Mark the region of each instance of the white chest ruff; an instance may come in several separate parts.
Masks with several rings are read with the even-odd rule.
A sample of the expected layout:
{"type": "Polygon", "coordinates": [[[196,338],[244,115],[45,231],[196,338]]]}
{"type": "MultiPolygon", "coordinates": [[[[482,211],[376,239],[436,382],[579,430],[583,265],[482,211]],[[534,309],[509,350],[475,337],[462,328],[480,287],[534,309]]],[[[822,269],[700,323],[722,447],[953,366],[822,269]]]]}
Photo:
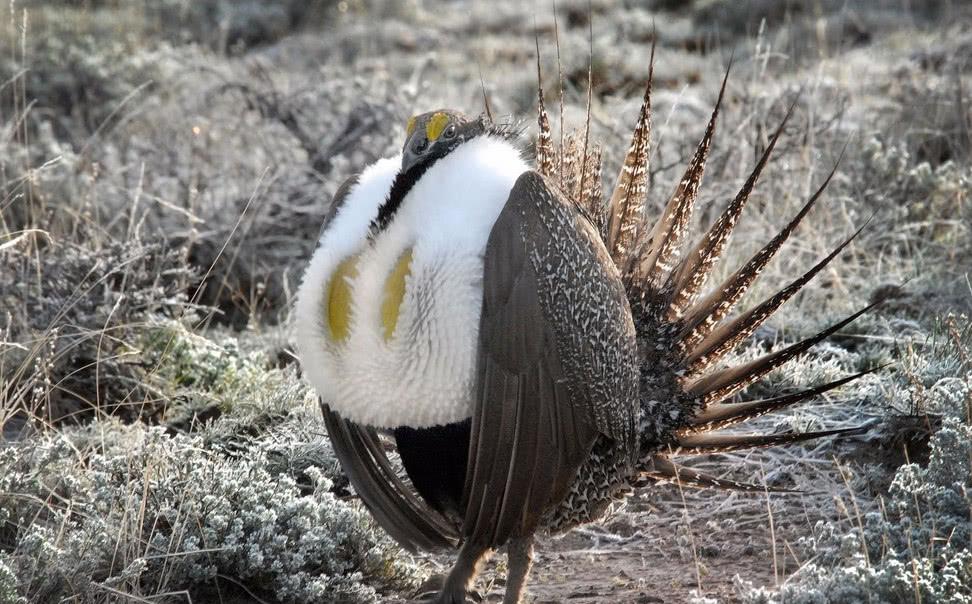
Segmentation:
{"type": "Polygon", "coordinates": [[[463,420],[471,415],[477,366],[479,320],[482,301],[483,256],[488,236],[518,176],[529,168],[514,147],[503,140],[479,138],[464,144],[431,166],[405,197],[389,226],[369,244],[367,237],[369,226],[387,195],[400,164],[400,157],[380,160],[365,170],[322,237],[298,291],[296,314],[297,346],[304,373],[324,401],[342,416],[358,423],[387,428],[399,426],[425,427],[463,420]],[[351,311],[346,337],[338,343],[331,335],[326,319],[328,287],[332,274],[342,261],[357,254],[357,276],[349,280],[351,311]],[[411,249],[412,258],[394,332],[387,338],[380,313],[387,279],[402,255],[411,249]]]}

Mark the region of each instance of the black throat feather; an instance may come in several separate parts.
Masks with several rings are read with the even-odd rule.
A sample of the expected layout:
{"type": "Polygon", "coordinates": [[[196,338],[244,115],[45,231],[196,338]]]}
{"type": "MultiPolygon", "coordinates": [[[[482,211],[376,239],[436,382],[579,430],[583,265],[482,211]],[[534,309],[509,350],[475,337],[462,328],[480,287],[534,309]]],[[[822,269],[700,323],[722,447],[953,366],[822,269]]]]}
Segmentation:
{"type": "Polygon", "coordinates": [[[379,208],[377,216],[371,223],[369,231],[369,238],[373,238],[387,227],[402,203],[405,197],[417,182],[434,162],[421,162],[405,172],[400,172],[396,175],[386,200],[379,208]]]}
{"type": "MultiPolygon", "coordinates": [[[[460,145],[475,137],[463,138],[458,143],[441,155],[415,165],[409,170],[397,174],[386,199],[379,209],[377,215],[370,225],[369,232],[369,239],[373,239],[388,226],[403,202],[406,196],[418,181],[433,164],[460,145]]],[[[531,147],[524,143],[522,135],[525,128],[518,122],[512,120],[504,123],[482,123],[482,132],[476,136],[490,136],[513,142],[522,142],[516,146],[524,159],[530,160],[531,147]]]]}

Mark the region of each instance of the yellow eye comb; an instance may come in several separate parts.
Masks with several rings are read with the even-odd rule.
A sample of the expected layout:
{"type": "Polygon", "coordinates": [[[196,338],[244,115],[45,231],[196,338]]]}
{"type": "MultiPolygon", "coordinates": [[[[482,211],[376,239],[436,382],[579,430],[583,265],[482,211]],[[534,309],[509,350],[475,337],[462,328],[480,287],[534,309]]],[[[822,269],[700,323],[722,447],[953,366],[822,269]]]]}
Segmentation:
{"type": "Polygon", "coordinates": [[[449,116],[444,113],[440,112],[435,114],[431,117],[426,125],[426,131],[427,139],[431,142],[435,141],[442,133],[448,124],[449,122],[449,116]]]}

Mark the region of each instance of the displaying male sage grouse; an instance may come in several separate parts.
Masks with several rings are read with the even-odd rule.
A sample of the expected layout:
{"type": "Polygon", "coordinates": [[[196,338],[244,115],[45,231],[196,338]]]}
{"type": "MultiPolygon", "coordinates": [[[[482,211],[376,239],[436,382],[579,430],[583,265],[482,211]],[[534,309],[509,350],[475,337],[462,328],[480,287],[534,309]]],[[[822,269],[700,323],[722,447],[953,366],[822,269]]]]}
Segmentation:
{"type": "Polygon", "coordinates": [[[777,445],[843,431],[762,435],[723,434],[717,430],[807,399],[851,381],[862,374],[766,400],[737,402],[735,394],[861,315],[862,311],[813,337],[739,366],[720,368],[717,363],[820,271],[851,239],[769,299],[730,318],[734,306],[820,196],[823,186],[776,237],[708,294],[699,296],[783,128],[781,124],[739,193],[697,243],[687,246],[687,231],[725,87],[725,80],[701,143],[660,217],[651,224],[644,215],[649,149],[651,77],[618,181],[606,202],[602,199],[599,149],[582,133],[554,146],[541,90],[535,166],[527,162],[517,129],[443,109],[411,118],[401,155],[377,161],[339,188],[297,298],[298,346],[304,372],[319,393],[329,435],[350,482],[377,521],[406,549],[458,548],[458,559],[439,592],[428,596],[439,604],[464,602],[481,560],[495,549],[507,546],[509,569],[504,603],[519,603],[531,562],[535,533],[556,533],[598,518],[613,500],[649,479],[762,491],[760,487],[708,476],[672,464],[671,456],[777,445]],[[393,437],[408,479],[397,474],[380,435],[393,437]]]}

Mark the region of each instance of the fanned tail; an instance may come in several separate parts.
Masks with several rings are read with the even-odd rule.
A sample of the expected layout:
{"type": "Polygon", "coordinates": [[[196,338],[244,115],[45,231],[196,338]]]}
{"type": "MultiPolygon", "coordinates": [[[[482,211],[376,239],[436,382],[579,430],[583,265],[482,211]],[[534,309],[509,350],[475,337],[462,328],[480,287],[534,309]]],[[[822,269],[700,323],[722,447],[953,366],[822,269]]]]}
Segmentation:
{"type": "Polygon", "coordinates": [[[539,137],[537,143],[538,170],[555,183],[596,226],[626,288],[637,330],[642,366],[641,458],[638,481],[673,481],[686,486],[706,486],[747,491],[779,490],[708,475],[673,463],[668,457],[704,454],[792,444],[823,437],[848,437],[862,433],[863,427],[828,429],[804,433],[744,434],[717,431],[811,400],[879,370],[871,369],[799,391],[759,400],[735,401],[740,392],[874,308],[874,303],[805,339],[740,365],[720,368],[717,364],[751,337],[753,333],[853,242],[864,227],[854,232],[818,262],[767,299],[733,315],[736,306],[822,196],[835,173],[840,160],[790,221],[747,261],[704,296],[702,290],[729,243],[733,231],[795,109],[794,99],[738,193],[731,199],[717,219],[692,246],[687,244],[691,219],[727,89],[728,67],[706,129],[688,166],[657,220],[649,224],[644,214],[648,184],[651,124],[651,97],[655,47],[653,43],[645,93],[626,154],[606,203],[601,196],[601,148],[590,139],[591,76],[589,72],[587,119],[584,130],[565,133],[562,115],[560,145],[554,145],[544,102],[538,62],[539,137]]]}

